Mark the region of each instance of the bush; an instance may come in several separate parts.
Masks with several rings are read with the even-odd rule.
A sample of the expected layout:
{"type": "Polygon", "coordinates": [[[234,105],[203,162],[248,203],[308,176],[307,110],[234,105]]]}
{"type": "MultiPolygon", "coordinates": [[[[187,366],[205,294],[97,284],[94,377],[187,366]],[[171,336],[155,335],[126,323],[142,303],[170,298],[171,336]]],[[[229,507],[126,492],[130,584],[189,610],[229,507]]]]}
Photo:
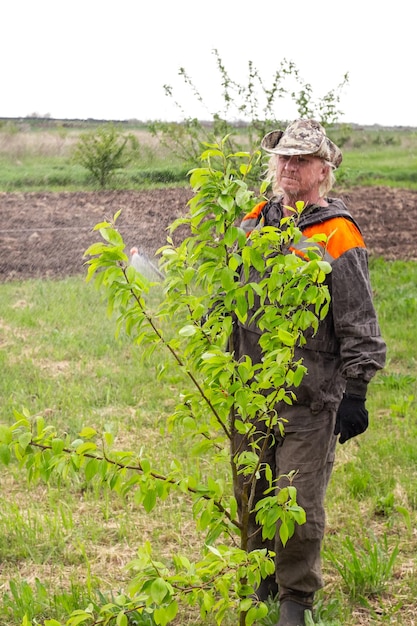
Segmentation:
{"type": "Polygon", "coordinates": [[[95,131],[91,131],[82,133],[74,151],[74,161],[87,169],[90,173],[94,181],[101,189],[105,189],[108,185],[116,170],[122,169],[128,165],[132,157],[132,153],[128,151],[128,141],[134,141],[130,135],[124,135],[118,131],[111,122],[100,127],[95,131]]]}

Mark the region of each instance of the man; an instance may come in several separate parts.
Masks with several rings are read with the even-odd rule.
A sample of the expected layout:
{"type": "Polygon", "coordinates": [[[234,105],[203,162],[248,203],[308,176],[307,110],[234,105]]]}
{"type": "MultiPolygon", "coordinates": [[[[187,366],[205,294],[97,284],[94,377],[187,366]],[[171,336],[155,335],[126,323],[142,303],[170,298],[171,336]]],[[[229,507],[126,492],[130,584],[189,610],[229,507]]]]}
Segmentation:
{"type": "MultiPolygon", "coordinates": [[[[263,202],[244,218],[242,226],[249,234],[252,229],[268,226],[280,227],[282,218],[293,214],[297,201],[305,202],[297,225],[305,238],[290,247],[288,253],[302,254],[303,243],[314,234],[323,233],[330,236],[326,244],[325,257],[331,264],[332,270],[327,279],[331,300],[329,312],[320,323],[317,333],[306,333],[306,344],[296,349],[295,360],[301,358],[308,371],[296,391],[296,402],[291,406],[281,403],[277,406],[279,416],[287,420],[283,437],[277,430],[266,460],[277,477],[298,470],[293,483],[297,490],[298,503],[306,510],[306,524],[297,527],[284,548],[277,533],[273,547],[264,543],[252,517],[249,550],[267,547],[276,552],[276,570],[274,578],[265,579],[256,593],[260,601],[279,594],[280,616],[277,626],[305,626],[305,609],[312,609],[315,592],[323,586],[320,555],[325,525],[324,497],[333,466],[337,434],[341,444],[365,431],[368,425],[368,414],[365,404],[368,382],[385,365],[386,345],[381,336],[373,301],[368,269],[367,250],[358,226],[340,199],[327,197],[334,182],[334,171],[342,161],[341,151],[326,135],[324,128],[316,120],[295,120],[284,130],[268,132],[260,146],[271,155],[268,176],[272,183],[274,196],[267,202],[263,202]]],[[[239,323],[237,330],[236,357],[248,355],[257,363],[262,357],[259,341],[260,331],[249,319],[246,325],[239,323]]],[[[257,498],[262,498],[266,485],[260,478],[257,483],[257,498]]],[[[241,483],[236,489],[238,504],[242,487],[241,483]]]]}

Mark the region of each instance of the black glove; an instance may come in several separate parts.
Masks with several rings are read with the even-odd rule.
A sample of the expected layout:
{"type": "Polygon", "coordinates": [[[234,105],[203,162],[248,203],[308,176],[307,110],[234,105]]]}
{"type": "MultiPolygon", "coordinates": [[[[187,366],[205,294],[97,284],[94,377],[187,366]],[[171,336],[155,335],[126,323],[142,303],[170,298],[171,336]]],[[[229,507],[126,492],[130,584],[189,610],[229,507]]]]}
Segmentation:
{"type": "Polygon", "coordinates": [[[340,434],[339,442],[342,444],[351,438],[364,432],[367,428],[369,423],[368,412],[365,406],[365,398],[357,395],[344,393],[343,397],[337,412],[334,433],[336,435],[340,434]]]}

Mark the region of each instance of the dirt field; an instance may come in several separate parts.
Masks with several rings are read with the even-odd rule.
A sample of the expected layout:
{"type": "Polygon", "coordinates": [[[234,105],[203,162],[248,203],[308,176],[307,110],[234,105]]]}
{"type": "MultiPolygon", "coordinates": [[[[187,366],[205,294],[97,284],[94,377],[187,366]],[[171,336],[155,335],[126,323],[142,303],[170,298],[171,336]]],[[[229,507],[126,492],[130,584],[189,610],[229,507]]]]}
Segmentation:
{"type": "MultiPolygon", "coordinates": [[[[185,213],[187,201],[191,194],[190,189],[171,188],[158,190],[58,193],[0,193],[0,244],[1,248],[0,267],[0,281],[24,279],[34,277],[62,277],[85,272],[83,254],[90,244],[100,239],[97,234],[92,232],[94,225],[105,218],[110,218],[118,209],[123,211],[118,223],[128,251],[134,244],[151,256],[166,240],[166,227],[176,218],[185,213]]],[[[389,259],[417,260],[417,191],[412,191],[379,187],[366,188],[355,188],[345,192],[333,193],[344,199],[352,214],[360,224],[370,253],[389,259]]]]}

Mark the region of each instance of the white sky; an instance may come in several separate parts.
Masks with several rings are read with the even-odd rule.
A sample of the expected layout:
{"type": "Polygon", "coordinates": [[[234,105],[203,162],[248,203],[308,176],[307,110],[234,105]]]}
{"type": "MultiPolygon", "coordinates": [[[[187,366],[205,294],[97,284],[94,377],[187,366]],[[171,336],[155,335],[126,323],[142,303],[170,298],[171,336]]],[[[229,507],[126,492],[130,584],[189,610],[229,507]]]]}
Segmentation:
{"type": "MultiPolygon", "coordinates": [[[[164,92],[163,86],[169,83],[187,115],[208,119],[185,87],[177,71],[183,66],[199,90],[212,113],[220,110],[222,104],[220,76],[212,50],[217,49],[229,77],[243,84],[248,84],[248,62],[252,61],[268,87],[283,58],[294,62],[305,82],[310,83],[317,98],[341,83],[345,73],[349,72],[349,83],[343,93],[339,108],[345,113],[340,121],[362,124],[374,124],[417,127],[415,62],[416,56],[415,15],[412,2],[405,0],[387,3],[375,0],[352,0],[348,2],[333,0],[262,0],[255,2],[228,0],[116,0],[6,0],[8,4],[2,7],[2,34],[0,38],[1,79],[0,117],[23,117],[35,113],[56,118],[135,119],[143,121],[180,119],[178,111],[164,92]]],[[[291,119],[298,115],[286,99],[276,118],[291,119]]]]}

